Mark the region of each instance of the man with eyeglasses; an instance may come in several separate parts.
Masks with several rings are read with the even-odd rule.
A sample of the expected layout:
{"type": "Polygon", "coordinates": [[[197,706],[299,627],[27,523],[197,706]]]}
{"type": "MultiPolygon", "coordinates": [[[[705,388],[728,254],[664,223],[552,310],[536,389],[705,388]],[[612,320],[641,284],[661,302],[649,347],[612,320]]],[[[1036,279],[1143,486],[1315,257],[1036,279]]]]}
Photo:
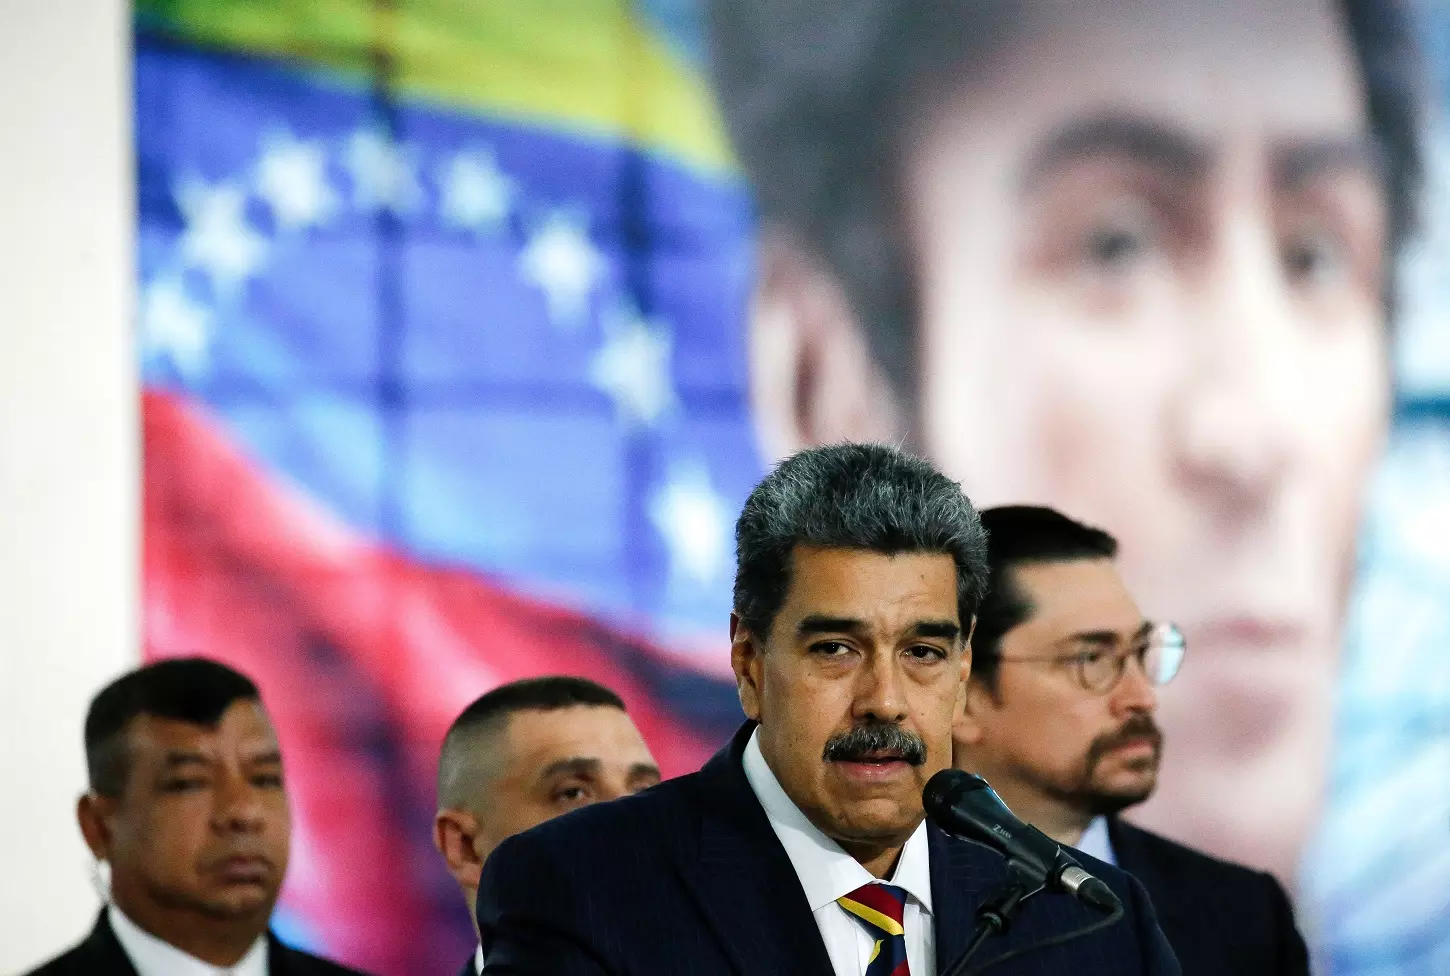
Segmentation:
{"type": "Polygon", "coordinates": [[[1176,675],[1186,652],[1183,637],[1173,624],[1147,621],[1113,565],[1118,545],[1112,536],[1044,507],[1006,506],[980,513],[989,537],[990,591],[981,606],[971,641],[973,660],[963,716],[954,726],[954,765],[983,775],[1017,814],[1057,840],[1127,870],[1144,884],[1158,912],[1160,924],[1187,976],[1308,973],[1307,953],[1285,891],[1271,875],[1213,858],[1125,823],[1117,814],[1148,799],[1156,786],[1163,737],[1155,721],[1156,691],[1176,675]]]}

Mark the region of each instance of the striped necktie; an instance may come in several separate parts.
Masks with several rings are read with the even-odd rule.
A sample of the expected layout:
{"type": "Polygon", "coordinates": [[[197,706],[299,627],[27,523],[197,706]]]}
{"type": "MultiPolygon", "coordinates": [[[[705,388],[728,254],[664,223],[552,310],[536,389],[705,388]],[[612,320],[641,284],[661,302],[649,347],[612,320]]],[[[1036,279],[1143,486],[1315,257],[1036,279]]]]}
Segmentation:
{"type": "Polygon", "coordinates": [[[837,903],[863,927],[875,942],[864,976],[909,976],[903,917],[907,894],[903,888],[885,884],[872,883],[863,886],[838,899],[837,903]]]}

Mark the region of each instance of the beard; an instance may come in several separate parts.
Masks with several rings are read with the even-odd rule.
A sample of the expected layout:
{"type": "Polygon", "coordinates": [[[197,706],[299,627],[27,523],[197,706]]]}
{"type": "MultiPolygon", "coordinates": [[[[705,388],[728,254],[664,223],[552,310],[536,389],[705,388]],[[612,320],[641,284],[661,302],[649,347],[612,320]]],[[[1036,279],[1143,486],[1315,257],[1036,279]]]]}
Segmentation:
{"type": "Polygon", "coordinates": [[[1115,731],[1098,737],[1090,744],[1076,774],[1061,778],[1030,777],[1044,794],[1061,803],[1093,817],[1113,815],[1147,800],[1155,788],[1162,747],[1162,734],[1150,715],[1140,713],[1133,716],[1115,731]],[[1127,770],[1143,774],[1134,785],[1111,787],[1099,780],[1099,766],[1111,751],[1126,744],[1147,740],[1153,746],[1151,755],[1124,765],[1127,770]]]}

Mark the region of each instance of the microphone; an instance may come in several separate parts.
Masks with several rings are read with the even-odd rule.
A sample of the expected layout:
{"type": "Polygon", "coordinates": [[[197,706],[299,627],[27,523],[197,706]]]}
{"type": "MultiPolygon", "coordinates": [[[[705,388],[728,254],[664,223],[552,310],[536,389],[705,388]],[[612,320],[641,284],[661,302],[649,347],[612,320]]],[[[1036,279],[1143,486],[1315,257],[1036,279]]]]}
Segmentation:
{"type": "Polygon", "coordinates": [[[944,769],[931,777],[924,790],[923,802],[926,813],[937,826],[948,833],[989,846],[1028,871],[1045,885],[1074,896],[1086,904],[1106,913],[1117,911],[1122,906],[1109,886],[1086,871],[1053,840],[1015,815],[981,776],[956,769],[944,769]]]}

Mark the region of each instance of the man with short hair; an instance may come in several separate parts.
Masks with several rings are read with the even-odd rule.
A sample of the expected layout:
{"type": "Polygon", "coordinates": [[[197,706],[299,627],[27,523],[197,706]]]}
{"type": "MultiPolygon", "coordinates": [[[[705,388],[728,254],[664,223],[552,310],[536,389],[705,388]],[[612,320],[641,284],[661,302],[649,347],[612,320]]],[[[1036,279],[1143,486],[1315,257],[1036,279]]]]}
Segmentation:
{"type": "MultiPolygon", "coordinates": [[[[485,693],[459,714],[444,737],[438,772],[438,810],[434,824],[433,840],[463,892],[471,918],[476,901],[480,872],[491,851],[507,838],[570,810],[632,794],[660,782],[660,770],[618,696],[606,687],[581,677],[549,676],[511,682],[485,693]]],[[[481,949],[465,965],[460,976],[475,976],[483,970],[481,949]]]]}
{"type": "Polygon", "coordinates": [[[34,971],[33,976],[348,976],[354,971],[283,945],[267,928],[289,860],[290,820],[279,744],[253,681],[225,665],[198,657],[147,664],[116,679],[93,698],[84,727],[90,790],[78,800],[77,816],[86,842],[97,860],[110,866],[109,902],[85,941],[34,971]]]}
{"type": "MultiPolygon", "coordinates": [[[[921,793],[930,776],[950,766],[953,722],[960,715],[970,663],[967,640],[986,582],[985,539],[976,513],[958,486],[923,462],[882,446],[842,445],[805,451],[783,462],[753,490],[736,525],[737,567],[731,621],[732,665],[747,723],[703,769],[641,794],[559,817],[501,843],[482,868],[477,909],[486,974],[705,976],[944,976],[972,939],[978,905],[1006,878],[1005,860],[987,849],[949,836],[925,820],[921,793]]],[[[1116,923],[1056,945],[1041,944],[1102,920],[1096,912],[1062,893],[1027,900],[1009,933],[989,941],[977,962],[1014,952],[992,970],[1005,976],[1170,974],[1179,972],[1140,885],[1115,868],[1084,858],[1121,899],[1125,914],[1116,923]]]]}
{"type": "Polygon", "coordinates": [[[982,774],[1017,814],[1057,840],[1127,870],[1144,884],[1186,976],[1299,976],[1308,972],[1307,953],[1284,890],[1272,876],[1213,858],[1122,822],[1117,814],[1148,799],[1156,785],[1163,738],[1154,720],[1157,688],[1174,678],[1183,658],[1184,642],[1173,625],[1147,621],[1113,565],[1118,545],[1111,536],[1046,507],[1012,506],[984,510],[992,586],[981,605],[972,642],[973,665],[963,714],[955,729],[955,766],[982,774]]]}
{"type": "Polygon", "coordinates": [[[767,458],[839,440],[911,441],[985,505],[1025,502],[1064,507],[1109,528],[1122,541],[1121,570],[1134,591],[1180,623],[1195,648],[1195,669],[1163,700],[1159,719],[1175,740],[1174,758],[1142,817],[1178,837],[1292,879],[1324,793],[1342,632],[1365,486],[1390,414],[1388,351],[1395,260],[1413,224],[1418,176],[1415,40],[1406,0],[911,0],[717,0],[709,5],[717,89],[734,146],[753,187],[762,226],[749,342],[752,410],[767,458]]]}

